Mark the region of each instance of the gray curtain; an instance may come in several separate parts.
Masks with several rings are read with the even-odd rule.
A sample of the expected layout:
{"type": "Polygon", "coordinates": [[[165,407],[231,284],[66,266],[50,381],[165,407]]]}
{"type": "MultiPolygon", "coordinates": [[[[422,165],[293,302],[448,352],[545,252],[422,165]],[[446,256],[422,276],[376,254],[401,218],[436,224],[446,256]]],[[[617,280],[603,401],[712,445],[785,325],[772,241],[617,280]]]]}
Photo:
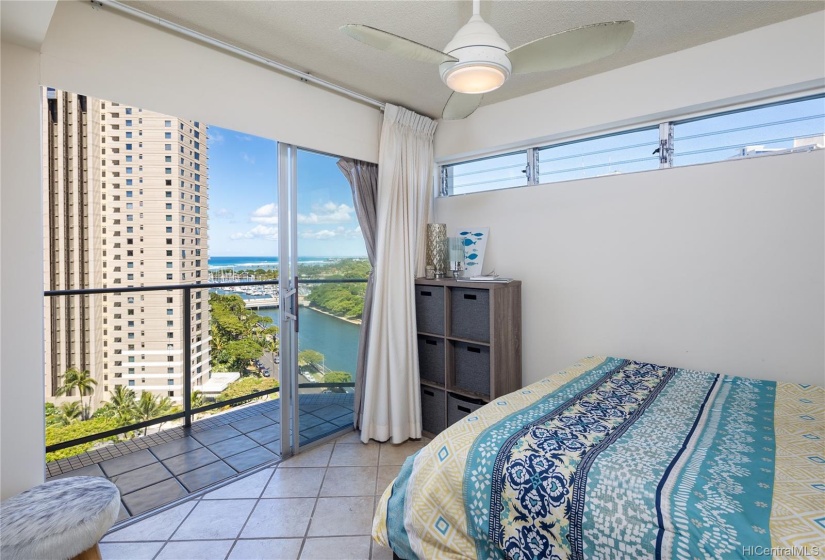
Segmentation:
{"type": "Polygon", "coordinates": [[[350,159],[342,159],[338,161],[338,166],[351,185],[355,210],[364,239],[368,258],[372,268],[367,282],[358,352],[358,358],[355,382],[353,419],[354,427],[360,430],[363,408],[367,357],[369,346],[370,321],[373,304],[374,278],[377,217],[377,204],[378,168],[376,164],[350,159]]]}

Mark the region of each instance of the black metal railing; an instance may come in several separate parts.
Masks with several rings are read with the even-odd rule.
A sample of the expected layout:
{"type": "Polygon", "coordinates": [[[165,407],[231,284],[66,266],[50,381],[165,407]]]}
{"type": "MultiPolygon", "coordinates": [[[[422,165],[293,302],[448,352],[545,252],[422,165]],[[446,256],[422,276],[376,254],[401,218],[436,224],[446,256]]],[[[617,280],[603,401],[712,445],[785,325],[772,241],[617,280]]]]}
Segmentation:
{"type": "MultiPolygon", "coordinates": [[[[279,392],[280,387],[260,391],[192,408],[191,335],[191,290],[216,289],[240,286],[246,287],[255,286],[279,285],[279,280],[264,280],[262,281],[242,281],[150,286],[133,286],[113,288],[88,288],[44,291],[44,297],[81,296],[139,292],[182,291],[184,308],[183,319],[183,330],[184,380],[183,411],[154,418],[144,421],[46,446],[46,452],[52,452],[134,431],[140,429],[183,418],[185,428],[191,427],[192,417],[196,414],[241,403],[279,392]]],[[[365,283],[368,279],[305,279],[297,278],[299,284],[355,283],[365,283]]],[[[354,387],[354,383],[301,383],[298,388],[333,388],[354,387]]]]}

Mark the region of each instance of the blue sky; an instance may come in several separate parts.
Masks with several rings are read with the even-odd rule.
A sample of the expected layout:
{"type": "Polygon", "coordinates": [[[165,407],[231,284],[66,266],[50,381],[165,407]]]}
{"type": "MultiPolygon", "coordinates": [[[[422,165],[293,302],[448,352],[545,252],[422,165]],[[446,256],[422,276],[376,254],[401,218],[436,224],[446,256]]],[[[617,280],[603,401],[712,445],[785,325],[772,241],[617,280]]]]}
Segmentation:
{"type": "MultiPolygon", "coordinates": [[[[209,182],[209,256],[277,256],[278,250],[277,145],[275,141],[245,134],[214,126],[208,127],[209,182]]],[[[366,256],[365,247],[353,206],[351,191],[348,183],[337,167],[337,158],[301,150],[298,154],[298,249],[301,256],[366,256]]]]}

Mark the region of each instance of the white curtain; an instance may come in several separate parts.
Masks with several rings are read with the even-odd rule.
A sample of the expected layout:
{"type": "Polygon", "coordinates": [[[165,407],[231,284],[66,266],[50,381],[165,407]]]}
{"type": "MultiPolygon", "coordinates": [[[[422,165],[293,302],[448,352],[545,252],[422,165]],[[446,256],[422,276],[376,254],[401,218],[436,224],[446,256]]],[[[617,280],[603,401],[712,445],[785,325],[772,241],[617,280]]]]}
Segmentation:
{"type": "Polygon", "coordinates": [[[369,332],[369,348],[365,378],[366,382],[361,423],[361,440],[366,443],[371,439],[400,443],[408,439],[421,437],[421,423],[419,377],[414,299],[414,277],[424,275],[426,226],[432,200],[433,138],[436,122],[400,107],[386,104],[379,148],[376,257],[374,304],[369,332]]]}

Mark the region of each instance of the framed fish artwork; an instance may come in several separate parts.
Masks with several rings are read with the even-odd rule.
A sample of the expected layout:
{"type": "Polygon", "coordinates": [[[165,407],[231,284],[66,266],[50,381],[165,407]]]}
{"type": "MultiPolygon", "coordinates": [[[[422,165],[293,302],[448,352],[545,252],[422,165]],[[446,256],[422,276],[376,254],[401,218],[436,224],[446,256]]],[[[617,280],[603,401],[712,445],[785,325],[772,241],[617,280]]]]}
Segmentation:
{"type": "Polygon", "coordinates": [[[482,275],[484,257],[487,241],[489,234],[489,227],[475,227],[471,228],[459,228],[455,235],[462,240],[462,244],[464,248],[464,264],[465,270],[463,276],[468,277],[482,275]]]}

